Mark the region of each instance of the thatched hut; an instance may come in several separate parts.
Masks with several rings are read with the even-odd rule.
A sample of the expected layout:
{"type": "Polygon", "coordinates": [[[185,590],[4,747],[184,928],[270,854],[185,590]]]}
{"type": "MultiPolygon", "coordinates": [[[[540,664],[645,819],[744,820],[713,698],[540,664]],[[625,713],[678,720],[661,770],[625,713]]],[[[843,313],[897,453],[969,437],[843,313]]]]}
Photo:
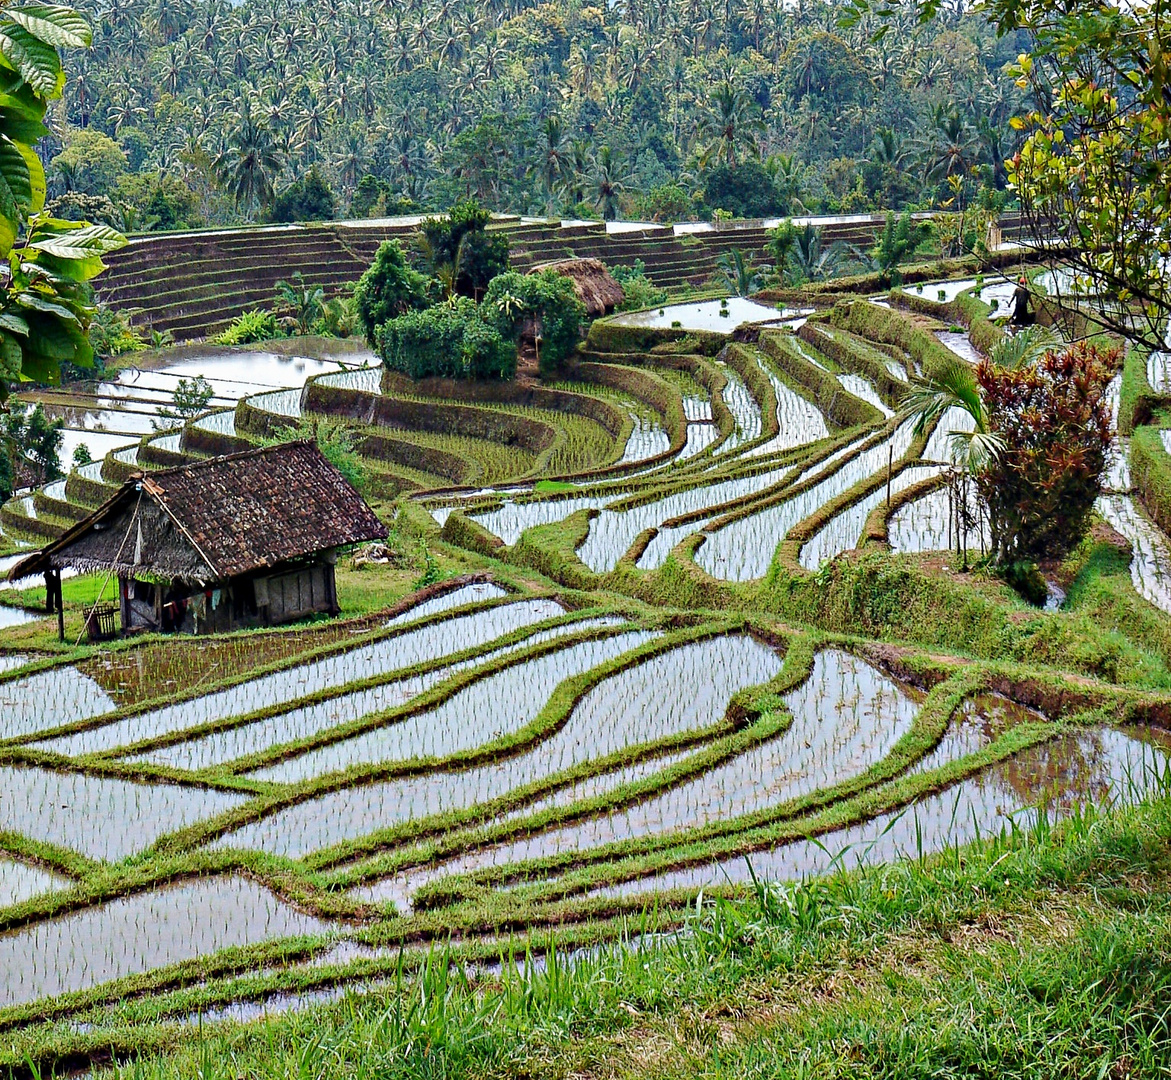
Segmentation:
{"type": "Polygon", "coordinates": [[[40,551],[15,564],[9,575],[13,580],[43,572],[51,611],[56,603],[62,632],[60,577],[62,569],[105,572],[119,579],[119,606],[93,609],[86,618],[91,637],[111,636],[118,618],[123,632],[141,630],[210,633],[257,625],[274,625],[318,613],[338,612],[334,572],[338,548],[387,536],[386,528],[356,491],[311,442],[296,441],[134,476],[99,509],[40,551]]]}
{"type": "Polygon", "coordinates": [[[595,318],[611,313],[624,298],[622,287],[601,260],[592,258],[573,258],[534,266],[529,272],[534,273],[549,270],[569,278],[572,282],[579,300],[583,303],[589,316],[595,318]]]}

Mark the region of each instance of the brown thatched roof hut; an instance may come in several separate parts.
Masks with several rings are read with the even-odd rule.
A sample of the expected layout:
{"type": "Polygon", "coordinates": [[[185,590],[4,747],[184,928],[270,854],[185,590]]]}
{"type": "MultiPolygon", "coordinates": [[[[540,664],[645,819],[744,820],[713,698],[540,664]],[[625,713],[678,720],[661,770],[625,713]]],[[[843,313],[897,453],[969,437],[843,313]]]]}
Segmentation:
{"type": "Polygon", "coordinates": [[[314,611],[337,611],[333,574],[334,552],[341,546],[386,537],[387,529],[356,491],[311,442],[295,441],[135,476],[97,510],[40,551],[19,562],[9,573],[14,579],[41,572],[58,581],[61,569],[109,572],[121,581],[122,628],[182,629],[197,633],[288,621],[314,611]]]}
{"type": "Polygon", "coordinates": [[[601,260],[590,258],[579,259],[573,258],[534,266],[529,272],[534,273],[550,270],[567,277],[573,282],[576,294],[585,306],[588,315],[593,318],[609,313],[625,298],[622,286],[618,283],[601,260]]]}

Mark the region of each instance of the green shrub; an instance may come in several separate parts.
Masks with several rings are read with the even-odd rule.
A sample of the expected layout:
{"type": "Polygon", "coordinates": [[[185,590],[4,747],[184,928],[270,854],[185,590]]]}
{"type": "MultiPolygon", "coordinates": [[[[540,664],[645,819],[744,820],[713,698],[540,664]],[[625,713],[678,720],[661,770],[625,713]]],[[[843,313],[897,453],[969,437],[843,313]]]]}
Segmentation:
{"type": "Polygon", "coordinates": [[[580,325],[586,314],[570,279],[553,271],[544,271],[536,274],[505,273],[494,278],[488,288],[482,306],[483,317],[492,323],[501,338],[517,343],[528,328],[536,327],[539,338],[539,360],[542,373],[553,372],[576,349],[580,336],[580,325]]]}
{"type": "Polygon", "coordinates": [[[428,279],[407,264],[401,246],[394,239],[381,243],[370,269],[365,272],[355,288],[354,301],[358,319],[367,339],[373,347],[377,344],[377,330],[384,323],[409,311],[422,309],[428,305],[428,279]]]}
{"type": "MultiPolygon", "coordinates": [[[[99,305],[89,328],[89,340],[96,358],[104,360],[131,352],[140,351],[147,348],[147,344],[138,332],[130,323],[127,314],[104,305],[99,305]]],[[[83,374],[92,377],[94,372],[88,371],[83,374]]]]}
{"type": "Polygon", "coordinates": [[[411,311],[385,322],[377,331],[378,351],[388,369],[401,372],[416,380],[429,377],[468,378],[511,378],[515,372],[516,350],[501,335],[496,327],[485,322],[477,305],[465,297],[421,311],[411,311]]]}
{"type": "Polygon", "coordinates": [[[297,179],[276,197],[271,213],[271,220],[275,222],[318,221],[332,220],[336,215],[336,203],[333,192],[315,164],[306,175],[297,179]]]}
{"type": "Polygon", "coordinates": [[[276,316],[273,312],[258,308],[244,312],[230,324],[228,328],[215,338],[215,343],[223,345],[239,345],[275,339],[284,336],[276,316]]]}
{"type": "Polygon", "coordinates": [[[612,274],[623,288],[624,300],[618,306],[619,311],[643,310],[664,304],[668,296],[667,290],[656,286],[645,274],[645,266],[642,260],[636,260],[632,266],[618,266],[611,269],[612,274]]]}

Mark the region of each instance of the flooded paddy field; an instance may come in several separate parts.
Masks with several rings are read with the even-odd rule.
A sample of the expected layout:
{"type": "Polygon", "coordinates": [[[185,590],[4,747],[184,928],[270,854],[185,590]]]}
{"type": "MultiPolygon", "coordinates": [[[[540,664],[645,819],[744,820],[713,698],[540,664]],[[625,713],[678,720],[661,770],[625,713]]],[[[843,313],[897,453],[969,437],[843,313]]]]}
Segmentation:
{"type": "MultiPolygon", "coordinates": [[[[0,630],[0,1051],[56,1016],[97,1046],[126,998],[145,1017],[155,997],[169,1001],[166,1024],[225,1023],[338,999],[346,986],[385,989],[399,945],[424,948],[456,927],[470,948],[492,948],[490,928],[506,925],[521,944],[584,933],[604,900],[610,912],[661,904],[677,923],[683,902],[714,886],[783,881],[935,853],[1088,806],[1129,802],[1165,789],[1171,692],[1158,640],[1132,636],[1171,612],[1171,542],[1147,511],[1122,438],[1097,512],[1132,556],[1108,583],[1118,622],[1090,648],[1075,586],[1066,613],[1033,609],[977,567],[980,599],[957,616],[934,596],[936,557],[893,559],[872,531],[884,520],[892,552],[927,557],[954,547],[947,490],[926,483],[951,465],[953,432],[971,429],[958,411],[921,436],[903,398],[921,385],[906,347],[837,325],[841,310],[804,313],[836,334],[834,358],[815,354],[777,324],[788,312],[733,299],[669,307],[618,321],[646,351],[589,350],[575,382],[533,387],[587,413],[555,425],[552,408],[460,398],[457,403],[508,428],[499,445],[550,426],[514,457],[546,471],[444,483],[412,465],[378,462],[389,488],[374,503],[391,528],[394,565],[339,558],[337,576],[361,605],[335,620],[196,640],[151,636],[97,645],[56,643],[49,623],[0,630]],[[607,446],[585,453],[583,431],[605,418],[607,446]],[[591,467],[558,472],[572,446],[591,467]],[[656,352],[640,334],[679,329],[656,352]],[[505,543],[499,548],[453,509],[505,543]],[[207,1010],[191,1003],[215,985],[207,1010]]],[[[391,398],[379,371],[342,356],[299,363],[273,353],[239,369],[235,354],[215,360],[215,410],[192,426],[209,438],[255,439],[239,394],[254,391],[253,409],[289,419],[304,415],[313,388],[391,398]]],[[[73,404],[90,412],[149,416],[197,359],[179,357],[73,404]]],[[[404,423],[394,438],[455,456],[481,437],[433,431],[430,441],[404,423]]],[[[25,496],[46,522],[61,486],[25,496]]],[[[938,323],[919,319],[926,355],[939,353],[938,323]]],[[[401,397],[438,416],[456,397],[401,397]]],[[[945,346],[972,359],[969,336],[949,329],[945,346]]],[[[977,288],[973,279],[937,285],[951,297],[977,288]]],[[[947,605],[970,580],[948,576],[947,605]]],[[[152,457],[140,446],[122,464],[152,457]]]]}

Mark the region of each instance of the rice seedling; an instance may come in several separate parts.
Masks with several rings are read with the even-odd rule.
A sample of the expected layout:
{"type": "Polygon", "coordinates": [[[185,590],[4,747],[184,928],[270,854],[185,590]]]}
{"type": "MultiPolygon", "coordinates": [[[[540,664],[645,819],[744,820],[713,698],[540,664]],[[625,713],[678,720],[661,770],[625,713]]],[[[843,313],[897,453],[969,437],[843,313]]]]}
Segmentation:
{"type": "MultiPolygon", "coordinates": [[[[589,761],[603,759],[621,749],[709,726],[723,715],[733,692],[768,680],[779,671],[781,662],[773,650],[748,637],[720,637],[675,649],[624,670],[600,683],[577,704],[563,726],[528,752],[469,769],[439,770],[327,795],[312,803],[303,803],[222,838],[221,846],[258,848],[296,857],[380,826],[472,807],[589,761]]],[[[572,670],[562,664],[561,675],[568,676],[572,670]]]]}
{"type": "MultiPolygon", "coordinates": [[[[816,570],[826,561],[834,558],[843,552],[857,547],[869,513],[887,499],[888,489],[883,485],[836,515],[802,546],[799,559],[800,565],[809,570],[816,570]]],[[[938,474],[939,468],[935,466],[907,467],[891,479],[889,490],[892,497],[916,483],[938,474]]]]}
{"type": "Polygon", "coordinates": [[[69,879],[36,866],[0,857],[0,908],[8,907],[44,893],[68,887],[71,883],[69,879]]]}
{"type": "MultiPolygon", "coordinates": [[[[598,618],[567,623],[473,658],[418,674],[346,693],[235,727],[138,755],[134,761],[188,770],[203,770],[309,738],[377,713],[385,713],[404,705],[459,672],[494,662],[516,649],[593,628],[619,624],[623,620],[598,618]]],[[[449,646],[457,643],[462,650],[479,643],[475,639],[461,634],[460,619],[456,618],[437,625],[434,631],[445,636],[449,646]]]]}
{"type": "Polygon", "coordinates": [[[115,710],[116,704],[95,680],[71,666],[43,672],[0,684],[0,738],[7,739],[31,734],[67,720],[93,719],[115,710]]]}
{"type": "Polygon", "coordinates": [[[1165,535],[1143,513],[1132,498],[1125,494],[1108,494],[1099,497],[1096,507],[1101,516],[1132,544],[1131,578],[1138,594],[1163,611],[1171,613],[1171,545],[1165,535]]]}
{"type": "Polygon", "coordinates": [[[792,527],[861,481],[885,469],[891,460],[898,461],[907,453],[913,440],[914,419],[899,424],[889,439],[882,440],[836,469],[824,479],[793,498],[753,514],[738,519],[713,532],[697,553],[696,560],[703,569],[713,576],[724,580],[743,581],[764,576],[777,546],[792,527]]]}
{"type": "MultiPolygon", "coordinates": [[[[439,658],[449,652],[452,641],[464,641],[467,646],[484,643],[516,629],[565,613],[553,600],[523,600],[442,622],[428,625],[290,669],[285,669],[189,700],[131,715],[103,726],[39,742],[38,748],[73,756],[113,750],[148,739],[293,702],[299,698],[439,658]]],[[[448,610],[440,600],[438,611],[448,610]]]]}
{"type": "Polygon", "coordinates": [[[218,791],[167,784],[134,783],[115,778],[26,766],[0,766],[0,829],[18,831],[40,843],[68,849],[97,860],[118,861],[151,846],[161,836],[242,804],[246,797],[218,791]]]}
{"type": "Polygon", "coordinates": [[[628,838],[670,833],[740,816],[851,778],[883,758],[911,726],[917,706],[897,685],[857,657],[832,649],[817,654],[810,678],[784,698],[795,722],[780,734],[689,781],[627,808],[523,837],[514,842],[463,855],[444,866],[445,873],[465,873],[488,866],[502,866],[570,851],[581,851],[628,838]]]}
{"type": "Polygon", "coordinates": [[[879,815],[866,822],[751,855],[631,881],[597,890],[595,895],[624,896],[680,889],[696,892],[715,885],[758,881],[797,882],[842,868],[879,864],[910,857],[920,861],[931,855],[1009,832],[1020,832],[1116,799],[1134,802],[1153,791],[1163,790],[1168,764],[1166,752],[1114,729],[1102,728],[1079,735],[1059,736],[901,810],[879,815]]]}
{"type": "MultiPolygon", "coordinates": [[[[900,508],[891,515],[888,525],[888,541],[892,550],[897,552],[912,553],[947,550],[955,547],[954,526],[949,521],[953,516],[950,512],[948,491],[940,488],[900,508]]],[[[967,532],[966,543],[975,551],[987,546],[986,526],[981,522],[967,532]]]]}
{"type": "Polygon", "coordinates": [[[473,748],[521,728],[536,717],[558,683],[652,639],[649,632],[637,631],[578,643],[531,660],[511,665],[472,684],[432,711],[408,717],[396,724],[295,757],[249,775],[254,779],[278,783],[290,783],[363,764],[449,756],[473,748]]]}
{"type": "Polygon", "coordinates": [[[23,928],[0,937],[0,1008],[86,989],[107,981],[128,977],[230,948],[251,945],[277,938],[319,934],[328,928],[321,920],[297,912],[263,887],[247,879],[232,876],[198,880],[140,893],[23,928]]]}

